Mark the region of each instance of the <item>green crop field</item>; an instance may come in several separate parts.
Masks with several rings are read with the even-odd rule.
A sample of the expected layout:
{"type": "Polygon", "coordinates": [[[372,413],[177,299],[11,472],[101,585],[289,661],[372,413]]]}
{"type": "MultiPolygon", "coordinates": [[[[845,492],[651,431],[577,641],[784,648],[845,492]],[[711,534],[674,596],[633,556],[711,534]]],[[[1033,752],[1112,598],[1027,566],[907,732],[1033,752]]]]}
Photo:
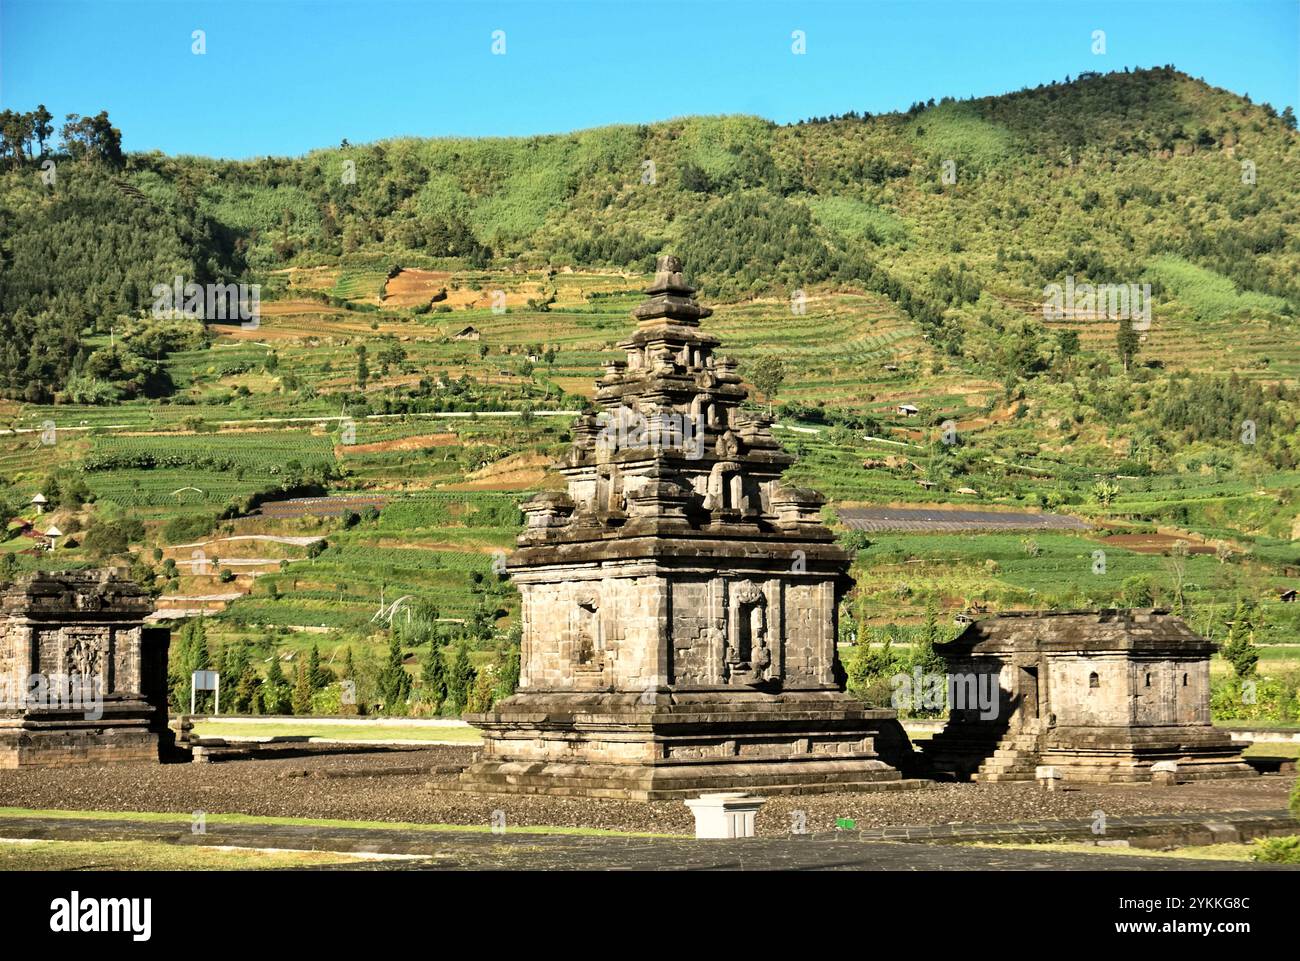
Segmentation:
{"type": "Polygon", "coordinates": [[[572,412],[589,409],[606,362],[618,360],[657,253],[679,253],[711,314],[700,326],[737,360],[752,411],[771,410],[778,439],[798,458],[784,480],[823,492],[828,523],[857,556],[843,617],[909,644],[927,620],[977,610],[1178,605],[1195,629],[1220,640],[1241,601],[1257,605],[1261,671],[1284,680],[1295,667],[1285,644],[1300,643],[1300,607],[1279,600],[1300,574],[1300,263],[1293,222],[1300,190],[1296,131],[1275,111],[1166,67],[1080,77],[1033,90],[778,126],[753,117],[696,117],[524,139],[395,140],[242,163],[129,153],[118,170],[69,165],[63,193],[47,199],[21,162],[0,173],[0,250],[43,250],[43,263],[9,272],[30,328],[15,328],[14,357],[26,365],[0,384],[0,492],[11,512],[0,557],[14,571],[122,564],[187,625],[200,609],[213,658],[248,647],[262,675],[319,647],[336,673],[349,651],[372,680],[394,639],[417,681],[437,638],[487,670],[504,670],[518,629],[519,595],[499,571],[521,528],[520,500],[564,483],[550,468],[570,444],[572,412]],[[133,297],[179,266],[262,285],[257,327],[152,317],[133,297]],[[1064,514],[1092,525],[1085,531],[846,530],[839,510],[891,506],[1064,514]],[[1044,316],[1044,290],[1069,278],[1078,283],[1151,284],[1152,325],[1128,340],[1118,317],[1044,316]],[[106,239],[89,269],[60,239],[72,230],[106,239]],[[357,164],[356,191],[320,179],[347,159],[357,164]],[[27,341],[76,345],[37,363],[27,341]],[[53,553],[40,550],[47,524],[66,532],[53,553]],[[759,391],[756,371],[776,359],[780,375],[759,391]],[[1242,183],[1239,157],[1259,165],[1258,183],[1242,183]],[[653,186],[636,175],[649,156],[660,173],[653,186]],[[51,507],[39,520],[30,501],[39,490],[51,507]],[[956,182],[939,177],[945,160],[956,163],[956,182]],[[203,565],[179,546],[203,543],[203,565]],[[1079,130],[1106,131],[1080,149],[1079,130]]]}

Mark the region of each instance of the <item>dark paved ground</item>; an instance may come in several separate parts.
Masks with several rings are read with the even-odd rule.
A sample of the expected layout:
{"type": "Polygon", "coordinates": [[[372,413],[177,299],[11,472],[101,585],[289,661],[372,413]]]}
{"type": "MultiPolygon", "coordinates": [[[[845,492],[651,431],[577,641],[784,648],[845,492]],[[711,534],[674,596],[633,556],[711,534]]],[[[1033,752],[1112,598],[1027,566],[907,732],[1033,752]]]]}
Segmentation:
{"type": "Polygon", "coordinates": [[[976,871],[1039,870],[1189,871],[1300,870],[1300,866],[1287,866],[1132,855],[1113,856],[870,840],[854,832],[727,841],[702,841],[674,838],[642,838],[447,831],[271,825],[231,825],[208,823],[204,834],[194,834],[188,823],[25,817],[0,817],[0,837],[76,840],[139,840],[172,843],[363,852],[419,856],[417,860],[395,860],[359,863],[354,867],[377,870],[769,870],[976,871]]]}
{"type": "MultiPolygon", "coordinates": [[[[632,833],[693,834],[693,816],[681,801],[650,802],[469,793],[444,789],[476,751],[472,746],[306,750],[301,746],[283,745],[260,758],[203,764],[119,765],[34,769],[0,770],[0,806],[39,810],[173,812],[187,817],[195,810],[273,817],[487,826],[496,810],[504,811],[508,824],[607,829],[632,833]]],[[[936,784],[923,789],[869,793],[771,797],[757,819],[759,835],[786,836],[797,818],[812,832],[833,831],[838,818],[851,818],[859,829],[935,825],[1062,821],[1087,832],[1100,810],[1108,819],[1161,814],[1195,814],[1247,809],[1269,812],[1286,806],[1295,775],[1185,784],[1162,789],[1151,785],[1072,785],[1049,793],[1034,783],[936,784]]]]}

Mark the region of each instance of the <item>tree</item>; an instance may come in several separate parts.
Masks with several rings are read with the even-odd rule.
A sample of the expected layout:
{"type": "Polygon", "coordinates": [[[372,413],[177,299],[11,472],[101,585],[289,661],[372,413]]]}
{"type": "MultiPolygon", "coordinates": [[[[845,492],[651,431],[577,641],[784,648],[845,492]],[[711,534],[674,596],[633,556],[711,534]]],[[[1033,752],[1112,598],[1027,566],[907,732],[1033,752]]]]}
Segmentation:
{"type": "Polygon", "coordinates": [[[111,125],[106,110],[92,117],[83,117],[74,113],[66,115],[66,122],[60,131],[65,151],[75,160],[103,162],[112,167],[121,167],[125,160],[121,148],[121,131],[111,125]]]}
{"type": "Polygon", "coordinates": [[[21,165],[25,153],[29,159],[31,154],[30,144],[34,131],[33,114],[6,110],[0,113],[0,134],[3,138],[4,153],[11,155],[15,167],[21,165]]]}
{"type": "Polygon", "coordinates": [[[1260,654],[1253,641],[1258,619],[1258,612],[1254,604],[1246,598],[1238,598],[1232,617],[1227,623],[1228,629],[1227,637],[1220,650],[1221,655],[1231,664],[1237,677],[1244,678],[1255,674],[1260,654]]]}
{"type": "Polygon", "coordinates": [[[446,665],[443,653],[443,646],[437,638],[430,641],[430,648],[423,665],[421,677],[423,699],[432,706],[436,714],[439,710],[448,697],[448,678],[446,665]]]}
{"type": "Polygon", "coordinates": [[[262,699],[260,692],[262,681],[251,661],[246,659],[239,674],[233,678],[234,698],[235,709],[240,712],[245,713],[256,710],[262,699]]]}
{"type": "Polygon", "coordinates": [[[309,715],[312,710],[312,687],[310,669],[307,661],[300,658],[298,662],[295,683],[292,696],[293,714],[298,715],[309,715]]]}
{"type": "Polygon", "coordinates": [[[939,625],[938,611],[934,598],[927,598],[925,609],[925,617],[921,636],[913,648],[912,667],[921,667],[923,673],[944,673],[945,663],[935,650],[935,645],[943,640],[943,632],[939,625]]]}
{"type": "Polygon", "coordinates": [[[1185,617],[1186,609],[1187,562],[1189,551],[1186,541],[1177,541],[1173,546],[1165,562],[1165,566],[1170,578],[1173,598],[1171,609],[1174,616],[1185,617]]]}
{"type": "Polygon", "coordinates": [[[448,697],[454,709],[458,713],[464,710],[477,674],[469,658],[467,646],[463,642],[458,645],[456,655],[453,661],[448,682],[448,697]]]}
{"type": "MultiPolygon", "coordinates": [[[[179,713],[188,713],[190,709],[190,700],[192,672],[210,669],[211,660],[207,642],[204,618],[200,617],[190,620],[181,630],[178,642],[169,660],[169,684],[171,688],[173,705],[179,713]]],[[[202,710],[211,694],[197,694],[195,701],[196,710],[202,710]]]]}
{"type": "Polygon", "coordinates": [[[308,675],[312,690],[317,691],[322,690],[333,681],[333,672],[322,664],[318,645],[313,644],[309,657],[308,666],[308,675]]]}
{"type": "Polygon", "coordinates": [[[1116,338],[1117,351],[1127,373],[1138,352],[1140,344],[1139,336],[1133,328],[1131,318],[1122,318],[1119,323],[1116,338]]]}
{"type": "Polygon", "coordinates": [[[754,364],[750,374],[750,378],[767,403],[771,415],[773,399],[785,379],[785,372],[784,365],[779,357],[771,356],[764,356],[754,364]]]}
{"type": "Polygon", "coordinates": [[[356,376],[358,389],[364,391],[368,382],[369,372],[366,355],[366,346],[360,345],[356,348],[357,364],[357,371],[356,376]]]}
{"type": "Polygon", "coordinates": [[[234,642],[222,648],[219,667],[222,690],[222,703],[227,712],[240,713],[247,711],[251,701],[242,699],[239,688],[240,679],[250,665],[247,645],[243,642],[234,642]]]}
{"type": "Polygon", "coordinates": [[[1120,492],[1118,484],[1114,482],[1105,480],[1101,480],[1094,483],[1090,489],[1090,493],[1096,501],[1104,506],[1109,505],[1120,492]]]}
{"type": "Polygon", "coordinates": [[[265,713],[270,714],[285,714],[292,713],[292,705],[291,690],[287,679],[284,673],[278,656],[273,652],[271,665],[267,672],[266,680],[262,688],[262,702],[265,713]]]}
{"type": "Polygon", "coordinates": [[[33,123],[33,134],[38,142],[41,156],[46,153],[46,141],[53,135],[52,116],[44,104],[39,104],[32,115],[33,123]]]}
{"type": "Polygon", "coordinates": [[[394,634],[391,638],[388,659],[378,678],[379,695],[386,713],[392,714],[404,712],[406,702],[411,690],[411,679],[403,665],[403,657],[398,637],[394,634]]]}

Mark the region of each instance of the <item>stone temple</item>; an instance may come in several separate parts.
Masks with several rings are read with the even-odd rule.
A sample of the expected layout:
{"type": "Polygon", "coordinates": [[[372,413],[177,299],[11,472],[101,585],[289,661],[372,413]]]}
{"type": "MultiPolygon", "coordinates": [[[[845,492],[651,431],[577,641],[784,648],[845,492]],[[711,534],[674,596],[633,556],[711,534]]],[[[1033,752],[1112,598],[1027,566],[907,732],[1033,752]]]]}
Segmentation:
{"type": "Polygon", "coordinates": [[[1239,757],[1242,746],[1210,723],[1210,658],[1218,646],[1190,630],[1182,620],[1161,610],[1114,610],[1059,613],[1015,612],[976,621],[952,642],[934,646],[955,678],[995,677],[989,688],[1000,692],[997,712],[954,706],[947,725],[923,750],[929,767],[937,773],[982,781],[1033,780],[1037,765],[1053,766],[1064,781],[1113,782],[1151,781],[1155,762],[1175,762],[1178,781],[1254,775],[1255,771],[1239,757]]]}
{"type": "Polygon", "coordinates": [[[619,347],[627,358],[607,362],[594,399],[601,412],[578,418],[571,451],[556,467],[567,480],[567,492],[543,492],[522,505],[527,521],[508,569],[522,596],[522,664],[518,692],[485,714],[466,715],[483,733],[485,747],[457,784],[465,790],[658,799],[740,788],[770,792],[812,792],[911,787],[897,769],[910,758],[910,746],[893,710],[871,708],[846,694],[836,651],[838,601],[849,584],[849,557],[820,520],[821,495],[783,482],[780,475],[794,460],[772,436],[770,417],[741,408],[747,396],[734,360],[718,355],[719,340],[699,328],[712,311],[698,304],[676,257],[662,257],[647,299],[632,312],[639,326],[619,347]]]}
{"type": "Polygon", "coordinates": [[[28,574],[0,596],[0,767],[59,766],[125,761],[159,761],[174,741],[167,725],[167,659],[170,631],[146,625],[145,618],[154,609],[151,597],[133,582],[119,579],[107,570],[28,574]]]}

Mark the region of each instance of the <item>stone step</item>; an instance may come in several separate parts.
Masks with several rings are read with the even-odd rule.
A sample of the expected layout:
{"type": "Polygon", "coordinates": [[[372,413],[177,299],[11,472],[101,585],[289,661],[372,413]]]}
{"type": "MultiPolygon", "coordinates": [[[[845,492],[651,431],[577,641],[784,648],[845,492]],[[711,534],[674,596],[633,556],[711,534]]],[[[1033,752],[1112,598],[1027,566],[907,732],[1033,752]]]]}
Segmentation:
{"type": "Polygon", "coordinates": [[[1038,756],[1020,754],[996,756],[985,760],[979,770],[983,772],[1013,772],[1033,774],[1038,764],[1038,756]]]}

